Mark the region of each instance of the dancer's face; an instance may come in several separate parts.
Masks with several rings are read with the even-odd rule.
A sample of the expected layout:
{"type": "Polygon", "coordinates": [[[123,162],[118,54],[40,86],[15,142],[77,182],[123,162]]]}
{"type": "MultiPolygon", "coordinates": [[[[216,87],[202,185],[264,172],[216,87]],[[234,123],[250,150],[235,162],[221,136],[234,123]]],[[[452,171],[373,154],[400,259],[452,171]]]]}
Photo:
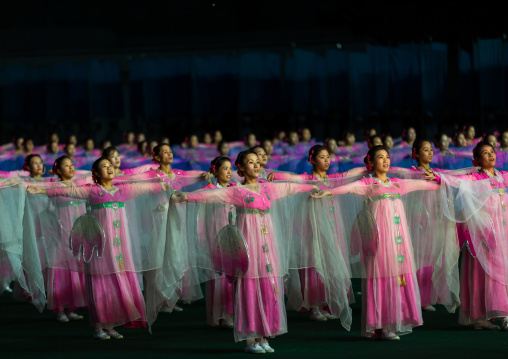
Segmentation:
{"type": "Polygon", "coordinates": [[[431,145],[430,142],[425,141],[423,145],[420,149],[416,156],[419,163],[420,164],[424,165],[429,164],[432,162],[433,156],[433,150],[431,145]]]}
{"type": "Polygon", "coordinates": [[[98,168],[98,178],[103,181],[106,180],[110,180],[114,179],[115,175],[115,171],[113,166],[111,162],[109,160],[105,159],[100,162],[98,168]]]}
{"type": "Polygon", "coordinates": [[[253,134],[249,134],[247,137],[246,144],[248,147],[252,147],[256,145],[256,140],[257,142],[256,136],[253,134]]]}
{"type": "Polygon", "coordinates": [[[253,151],[258,155],[260,166],[263,167],[267,164],[267,155],[264,149],[258,147],[253,151]]]}
{"type": "Polygon", "coordinates": [[[473,126],[469,126],[466,132],[467,138],[467,139],[471,140],[474,139],[476,134],[475,133],[475,127],[473,126]]]}
{"type": "Polygon", "coordinates": [[[407,132],[407,141],[409,142],[413,142],[416,138],[416,132],[414,128],[410,127],[407,132]]]}
{"type": "Polygon", "coordinates": [[[223,161],[223,162],[220,167],[215,169],[214,173],[219,183],[226,183],[230,182],[232,173],[232,166],[230,161],[223,161]]]}
{"type": "Polygon", "coordinates": [[[508,147],[508,131],[504,131],[506,132],[503,132],[501,139],[501,146],[504,148],[508,147]]]}
{"type": "Polygon", "coordinates": [[[478,162],[481,167],[484,168],[491,169],[489,168],[494,168],[496,163],[496,155],[495,151],[492,147],[488,145],[484,145],[480,150],[479,153],[479,157],[475,158],[478,162]]]}
{"type": "Polygon", "coordinates": [[[384,146],[387,150],[391,150],[393,147],[393,140],[392,136],[387,135],[383,140],[383,144],[384,146]]]}
{"type": "Polygon", "coordinates": [[[466,143],[466,141],[465,137],[463,133],[459,133],[456,138],[456,147],[465,147],[466,143]]]}
{"type": "Polygon", "coordinates": [[[109,160],[112,164],[115,169],[119,169],[121,165],[121,157],[118,151],[113,151],[108,157],[109,160]]]}
{"type": "Polygon", "coordinates": [[[335,139],[330,139],[327,143],[327,148],[329,153],[335,154],[335,151],[336,153],[338,147],[335,139]]]}
{"type": "Polygon", "coordinates": [[[449,145],[449,143],[448,136],[444,135],[443,134],[440,138],[438,145],[441,152],[445,152],[448,151],[449,145]]]}
{"type": "Polygon", "coordinates": [[[220,151],[219,151],[221,156],[228,156],[230,150],[229,145],[227,142],[223,142],[220,147],[220,151]]]}
{"type": "Polygon", "coordinates": [[[302,142],[309,142],[311,138],[311,133],[309,129],[308,128],[304,128],[302,132],[302,142]]]}
{"type": "Polygon", "coordinates": [[[273,146],[271,141],[269,140],[265,140],[264,142],[263,140],[263,145],[262,145],[268,157],[269,156],[272,154],[273,150],[273,146]]]}
{"type": "Polygon", "coordinates": [[[69,157],[73,157],[75,153],[76,149],[75,150],[75,145],[73,144],[68,144],[66,147],[66,153],[69,157]]]}
{"type": "Polygon", "coordinates": [[[37,156],[35,156],[30,160],[29,167],[29,171],[31,175],[31,177],[38,177],[43,175],[44,173],[44,168],[43,163],[41,158],[37,156]]]}
{"type": "Polygon", "coordinates": [[[244,160],[242,165],[239,165],[239,168],[243,173],[246,178],[252,178],[250,179],[258,178],[259,176],[260,163],[259,158],[256,154],[248,154],[244,160]]]}
{"type": "Polygon", "coordinates": [[[171,165],[173,162],[173,154],[171,148],[167,145],[163,145],[158,155],[155,156],[155,159],[162,165],[171,165]]]}
{"type": "Polygon", "coordinates": [[[330,156],[328,151],[326,150],[321,150],[315,158],[310,161],[314,164],[317,171],[328,171],[328,170],[330,166],[330,156]]]}
{"type": "Polygon", "coordinates": [[[60,166],[57,170],[61,177],[63,181],[69,180],[73,178],[75,172],[75,168],[72,161],[70,159],[66,158],[65,158],[60,165],[60,166]]]}
{"type": "Polygon", "coordinates": [[[390,165],[390,157],[387,151],[383,150],[379,150],[375,155],[373,159],[371,159],[371,163],[374,171],[377,173],[386,173],[389,171],[390,165]]]}
{"type": "Polygon", "coordinates": [[[495,135],[489,135],[487,138],[487,142],[488,142],[493,146],[491,147],[497,148],[497,139],[495,135]]]}

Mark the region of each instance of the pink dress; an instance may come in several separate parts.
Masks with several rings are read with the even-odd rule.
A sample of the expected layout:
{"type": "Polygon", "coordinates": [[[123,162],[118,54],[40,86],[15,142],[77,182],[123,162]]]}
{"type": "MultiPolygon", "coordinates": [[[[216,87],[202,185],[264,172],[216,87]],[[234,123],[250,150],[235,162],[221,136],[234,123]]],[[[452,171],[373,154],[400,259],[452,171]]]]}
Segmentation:
{"type": "MultiPolygon", "coordinates": [[[[74,258],[69,248],[69,240],[73,225],[76,219],[86,212],[86,200],[77,200],[67,197],[58,197],[54,201],[62,227],[62,239],[55,250],[55,255],[59,258],[53,258],[60,264],[69,261],[73,261],[78,262],[68,267],[79,267],[80,271],[73,271],[60,268],[47,267],[45,278],[45,283],[47,295],[47,307],[55,312],[66,308],[70,311],[86,306],[86,297],[84,273],[83,274],[84,264],[81,258],[74,258]]],[[[67,187],[62,184],[63,188],[67,187]]]]}
{"type": "MultiPolygon", "coordinates": [[[[292,281],[288,281],[287,291],[288,301],[288,309],[293,309],[299,311],[322,307],[327,311],[326,290],[320,274],[315,267],[304,265],[304,268],[298,270],[299,284],[300,288],[292,281]],[[298,288],[300,293],[294,293],[298,288]]],[[[348,264],[348,254],[343,236],[343,229],[339,205],[334,197],[327,197],[325,207],[329,222],[335,230],[334,233],[336,240],[337,250],[348,264]]],[[[295,175],[281,172],[276,172],[274,175],[274,180],[296,181],[312,181],[316,183],[320,190],[325,190],[330,188],[329,179],[340,178],[347,176],[347,173],[338,173],[327,175],[327,179],[320,179],[314,173],[310,174],[295,175]]],[[[307,258],[307,263],[312,263],[314,255],[312,243],[305,243],[307,258]]],[[[304,238],[310,239],[312,231],[310,223],[306,226],[308,234],[304,238]]],[[[354,296],[350,296],[350,303],[354,302],[354,296]]]]}
{"type": "MultiPolygon", "coordinates": [[[[420,292],[421,306],[424,307],[438,303],[438,294],[435,289],[432,281],[432,277],[435,269],[431,266],[427,266],[425,267],[419,268],[416,275],[420,292]]],[[[414,166],[408,171],[413,172],[419,172],[424,173],[424,171],[414,166]]],[[[432,169],[434,172],[439,173],[442,171],[438,169],[432,169]]],[[[440,182],[440,178],[436,177],[438,183],[440,182]]]]}
{"type": "MultiPolygon", "coordinates": [[[[474,248],[468,230],[467,223],[457,225],[460,247],[465,244],[468,250],[462,250],[461,265],[461,303],[459,317],[459,323],[465,325],[472,324],[477,321],[508,316],[508,286],[496,280],[487,274],[482,265],[489,265],[485,263],[480,263],[472,254],[470,248],[474,248]]],[[[507,221],[508,217],[505,204],[508,203],[508,194],[503,185],[495,181],[491,181],[492,191],[487,203],[484,207],[493,222],[493,230],[498,233],[507,233],[508,229],[507,221]]],[[[465,175],[460,175],[456,177],[471,181],[484,180],[489,178],[488,174],[481,172],[465,175]]],[[[504,258],[500,250],[487,251],[489,262],[504,263],[495,258],[504,258]]],[[[497,173],[504,175],[508,174],[505,170],[497,173]]]]}
{"type": "Polygon", "coordinates": [[[399,197],[409,192],[419,190],[437,190],[440,185],[420,180],[403,180],[391,177],[389,185],[381,183],[372,177],[365,177],[360,180],[347,185],[334,188],[330,191],[332,195],[351,193],[369,198],[368,205],[377,225],[379,235],[376,252],[373,256],[371,251],[362,250],[362,243],[354,238],[350,239],[352,253],[359,252],[364,266],[365,277],[362,281],[362,335],[367,336],[373,335],[376,329],[387,329],[400,335],[410,333],[414,327],[422,324],[421,308],[419,291],[415,273],[415,265],[412,246],[403,203],[399,197]]]}
{"type": "Polygon", "coordinates": [[[188,202],[208,202],[235,205],[237,213],[236,223],[239,229],[244,235],[248,248],[250,263],[247,273],[237,278],[234,290],[235,305],[234,310],[234,329],[235,341],[264,337],[273,337],[287,332],[287,323],[284,306],[283,273],[279,266],[281,260],[270,213],[271,201],[293,194],[312,191],[313,186],[284,183],[277,184],[259,184],[259,192],[252,191],[242,186],[216,190],[187,193],[188,202]]]}
{"type": "MultiPolygon", "coordinates": [[[[207,320],[208,324],[214,326],[220,325],[222,320],[228,315],[232,318],[234,309],[233,294],[232,285],[223,274],[220,278],[207,281],[206,290],[206,298],[207,320]]],[[[215,215],[214,221],[217,222],[212,226],[218,230],[228,224],[228,216],[230,211],[234,210],[234,206],[224,206],[223,210],[219,211],[215,215]]],[[[200,190],[208,190],[222,188],[222,187],[213,184],[209,184],[200,190]]],[[[231,187],[235,186],[235,183],[230,182],[227,187],[231,187]]],[[[210,239],[214,239],[213,234],[210,234],[210,239]]],[[[214,234],[216,236],[218,232],[214,234]]]]}
{"type": "Polygon", "coordinates": [[[145,303],[141,293],[140,286],[134,267],[131,239],[128,232],[127,218],[123,204],[130,199],[146,193],[159,193],[161,189],[161,184],[117,184],[112,190],[108,190],[98,185],[88,185],[76,187],[54,187],[47,190],[48,197],[55,197],[60,196],[88,200],[92,208],[92,213],[100,222],[105,232],[106,240],[104,253],[100,259],[94,258],[85,268],[85,279],[87,299],[91,324],[106,323],[114,325],[128,324],[130,327],[145,327],[145,303]],[[113,203],[112,207],[103,207],[108,203],[113,203]]]}

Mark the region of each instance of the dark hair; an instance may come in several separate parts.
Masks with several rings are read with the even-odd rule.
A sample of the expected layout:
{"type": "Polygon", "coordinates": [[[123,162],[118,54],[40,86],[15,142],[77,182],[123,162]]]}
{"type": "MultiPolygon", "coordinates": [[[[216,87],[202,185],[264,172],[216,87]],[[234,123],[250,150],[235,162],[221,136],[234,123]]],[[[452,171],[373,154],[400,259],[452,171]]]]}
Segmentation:
{"type": "Polygon", "coordinates": [[[238,155],[235,161],[235,165],[238,169],[238,171],[237,172],[240,177],[244,177],[244,173],[239,168],[239,164],[243,165],[243,163],[245,159],[248,155],[252,154],[257,156],[257,154],[253,151],[249,149],[247,150],[241,151],[238,155]]]}
{"type": "Polygon", "coordinates": [[[213,174],[216,169],[220,168],[223,164],[225,162],[230,162],[231,164],[231,160],[228,157],[218,156],[211,161],[211,165],[209,171],[209,172],[213,174]]]}
{"type": "Polygon", "coordinates": [[[441,140],[442,135],[443,136],[447,136],[448,138],[448,135],[446,133],[442,132],[443,133],[438,133],[434,138],[434,145],[438,148],[439,148],[439,144],[441,140]]]}
{"type": "Polygon", "coordinates": [[[92,170],[92,180],[93,178],[94,182],[99,183],[99,179],[97,175],[97,174],[99,171],[99,166],[101,161],[106,160],[111,163],[109,159],[105,157],[102,156],[96,160],[92,165],[91,172],[92,170]]]}
{"type": "Polygon", "coordinates": [[[156,163],[161,164],[155,158],[155,156],[158,156],[162,150],[163,145],[164,146],[167,146],[171,148],[169,144],[165,143],[161,143],[154,147],[152,151],[152,159],[154,163],[156,163]]]}
{"type": "Polygon", "coordinates": [[[372,168],[369,164],[369,161],[372,161],[378,152],[382,150],[386,151],[388,153],[387,149],[383,146],[381,145],[378,145],[374,146],[370,149],[369,150],[367,154],[364,158],[364,162],[368,170],[372,170],[372,168]]]}
{"type": "Polygon", "coordinates": [[[111,146],[103,150],[101,157],[106,158],[110,156],[113,152],[117,152],[119,153],[118,149],[115,147],[111,146]]]}
{"type": "Polygon", "coordinates": [[[426,139],[420,139],[420,138],[415,140],[412,147],[411,158],[414,160],[418,161],[416,157],[416,156],[419,152],[423,146],[425,142],[427,142],[432,146],[432,142],[426,139]]]}
{"type": "Polygon", "coordinates": [[[23,166],[23,170],[28,171],[29,171],[29,167],[31,160],[35,157],[39,157],[43,163],[42,157],[38,154],[31,154],[27,156],[26,155],[23,166]]]}
{"type": "Polygon", "coordinates": [[[492,148],[495,152],[495,148],[488,142],[484,140],[481,141],[477,143],[477,144],[472,151],[474,160],[476,161],[481,155],[480,151],[481,151],[484,146],[488,146],[492,148]]]}
{"type": "Polygon", "coordinates": [[[67,155],[62,155],[64,156],[61,156],[54,161],[54,164],[52,170],[54,175],[56,175],[61,179],[62,179],[61,174],[58,173],[58,169],[61,167],[63,160],[68,159],[72,161],[67,155]]]}
{"type": "Polygon", "coordinates": [[[148,148],[148,143],[145,139],[144,141],[138,142],[137,148],[138,146],[138,152],[140,152],[141,153],[143,145],[144,144],[146,144],[148,148]]]}
{"type": "Polygon", "coordinates": [[[252,147],[248,150],[254,151],[255,153],[255,149],[256,149],[258,148],[263,150],[264,152],[264,148],[260,145],[256,145],[252,147]]]}

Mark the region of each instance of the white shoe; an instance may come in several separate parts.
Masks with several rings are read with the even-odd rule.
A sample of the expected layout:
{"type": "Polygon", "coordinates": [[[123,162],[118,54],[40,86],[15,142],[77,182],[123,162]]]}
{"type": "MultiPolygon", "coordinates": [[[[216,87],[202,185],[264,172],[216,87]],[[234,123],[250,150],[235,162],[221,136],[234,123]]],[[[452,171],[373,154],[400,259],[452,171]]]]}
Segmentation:
{"type": "Polygon", "coordinates": [[[331,314],[325,311],[321,312],[321,314],[328,320],[334,320],[338,319],[338,317],[331,314]]]}
{"type": "Polygon", "coordinates": [[[161,313],[171,313],[172,311],[169,307],[165,307],[161,309],[160,312],[161,313]]]}
{"type": "Polygon", "coordinates": [[[254,343],[250,345],[248,345],[244,348],[244,352],[246,353],[255,354],[263,354],[267,352],[258,344],[260,343],[254,343]]]}
{"type": "Polygon", "coordinates": [[[68,313],[67,316],[69,320],[75,321],[79,320],[83,320],[83,316],[81,315],[76,314],[78,313],[72,312],[70,313],[68,313]]]}
{"type": "Polygon", "coordinates": [[[122,335],[116,331],[115,330],[111,330],[107,332],[107,335],[112,338],[115,339],[123,339],[123,335],[122,335]]]}
{"type": "Polygon", "coordinates": [[[263,340],[265,341],[258,343],[261,347],[261,348],[265,350],[266,353],[274,353],[275,351],[269,344],[267,340],[263,340]]]}
{"type": "Polygon", "coordinates": [[[435,312],[436,310],[436,308],[435,307],[431,305],[428,305],[422,308],[424,310],[422,311],[435,312]]]}
{"type": "Polygon", "coordinates": [[[327,321],[327,318],[320,312],[315,312],[310,315],[309,319],[313,321],[317,321],[321,322],[323,321],[327,321]]]}
{"type": "Polygon", "coordinates": [[[504,332],[508,331],[508,316],[506,319],[505,317],[501,326],[501,331],[506,331],[504,332]]]}
{"type": "Polygon", "coordinates": [[[175,312],[182,312],[183,310],[184,309],[178,306],[176,304],[173,309],[175,312]]]}
{"type": "Polygon", "coordinates": [[[69,322],[69,319],[65,313],[64,313],[57,315],[57,321],[62,323],[66,323],[69,322]]]}
{"type": "Polygon", "coordinates": [[[4,290],[7,292],[11,293],[14,291],[9,287],[11,286],[7,285],[4,290]]]}
{"type": "Polygon", "coordinates": [[[486,320],[482,320],[474,323],[474,329],[477,330],[490,330],[495,331],[500,330],[500,327],[491,323],[490,322],[486,320]]]}
{"type": "Polygon", "coordinates": [[[93,337],[93,339],[100,340],[109,340],[110,338],[110,336],[105,333],[105,332],[101,330],[102,331],[94,332],[93,337]]]}
{"type": "Polygon", "coordinates": [[[374,339],[385,341],[399,341],[400,339],[401,338],[394,333],[386,330],[376,330],[375,334],[371,337],[374,339]]]}

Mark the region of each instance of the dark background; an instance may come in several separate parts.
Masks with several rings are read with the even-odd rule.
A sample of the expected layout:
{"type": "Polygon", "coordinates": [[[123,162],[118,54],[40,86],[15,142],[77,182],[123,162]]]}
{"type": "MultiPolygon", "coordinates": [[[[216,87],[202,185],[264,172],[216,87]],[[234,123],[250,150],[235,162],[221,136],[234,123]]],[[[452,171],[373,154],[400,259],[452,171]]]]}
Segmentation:
{"type": "Polygon", "coordinates": [[[233,141],[253,130],[260,137],[269,136],[276,130],[310,127],[318,138],[339,137],[344,130],[353,129],[359,133],[371,126],[398,136],[403,127],[415,125],[418,133],[432,136],[440,130],[450,133],[463,124],[474,123],[478,133],[506,129],[508,47],[505,42],[507,30],[505,2],[464,1],[460,2],[332,1],[133,1],[36,1],[17,0],[0,2],[0,137],[5,142],[18,134],[43,142],[53,130],[62,137],[72,131],[80,137],[91,136],[98,141],[108,138],[118,143],[127,130],[143,131],[152,139],[166,134],[176,143],[193,132],[200,134],[219,128],[233,141]],[[416,74],[401,81],[394,78],[414,63],[416,74]]]}

